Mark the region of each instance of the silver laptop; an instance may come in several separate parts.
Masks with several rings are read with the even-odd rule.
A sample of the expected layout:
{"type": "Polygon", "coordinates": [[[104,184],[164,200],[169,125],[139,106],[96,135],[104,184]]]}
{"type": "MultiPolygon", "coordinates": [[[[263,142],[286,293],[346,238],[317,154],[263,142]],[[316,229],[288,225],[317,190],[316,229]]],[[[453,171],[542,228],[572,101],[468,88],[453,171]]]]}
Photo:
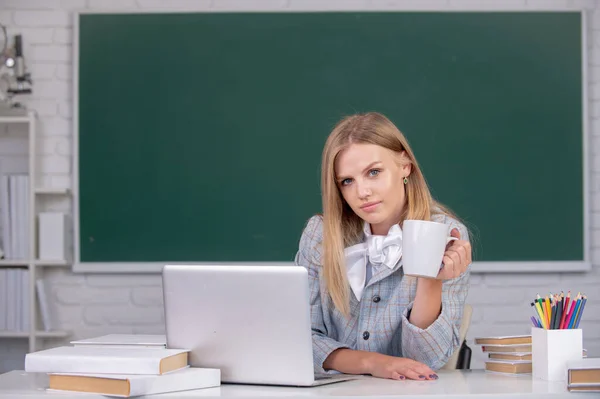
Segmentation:
{"type": "Polygon", "coordinates": [[[190,366],[195,367],[220,368],[222,382],[230,383],[302,386],[313,386],[359,378],[351,375],[314,375],[313,363],[308,279],[307,270],[299,266],[189,265],[165,265],[162,275],[166,328],[167,348],[190,348],[190,366]]]}

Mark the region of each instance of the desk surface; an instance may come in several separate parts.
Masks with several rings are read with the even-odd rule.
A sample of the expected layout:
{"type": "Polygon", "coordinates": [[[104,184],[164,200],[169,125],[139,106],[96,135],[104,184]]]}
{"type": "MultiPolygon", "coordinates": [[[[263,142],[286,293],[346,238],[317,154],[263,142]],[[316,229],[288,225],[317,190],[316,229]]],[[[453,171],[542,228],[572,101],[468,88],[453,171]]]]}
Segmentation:
{"type": "MultiPolygon", "coordinates": [[[[396,381],[360,376],[358,380],[339,382],[324,386],[304,388],[223,384],[221,387],[140,397],[137,398],[250,398],[254,399],[291,398],[359,398],[389,398],[396,397],[404,399],[413,397],[421,399],[445,397],[462,398],[466,396],[470,398],[487,398],[544,399],[573,398],[575,394],[568,393],[565,382],[549,382],[538,380],[533,380],[531,376],[516,376],[487,373],[482,370],[460,371],[438,371],[440,379],[435,381],[396,381]]],[[[45,374],[20,371],[14,371],[0,375],[0,398],[46,398],[69,399],[81,397],[89,399],[108,398],[100,395],[45,391],[49,380],[45,374]]],[[[584,398],[600,397],[600,394],[583,394],[584,398]]]]}

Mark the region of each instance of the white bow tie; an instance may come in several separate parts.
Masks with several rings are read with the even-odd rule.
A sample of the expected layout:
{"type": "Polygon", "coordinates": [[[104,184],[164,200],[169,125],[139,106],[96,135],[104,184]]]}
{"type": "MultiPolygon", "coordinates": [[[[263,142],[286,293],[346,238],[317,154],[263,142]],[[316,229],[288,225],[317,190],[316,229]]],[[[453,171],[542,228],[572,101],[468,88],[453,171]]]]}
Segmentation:
{"type": "Polygon", "coordinates": [[[398,224],[394,224],[390,229],[387,236],[375,236],[371,234],[370,228],[369,224],[365,223],[364,228],[364,233],[367,241],[344,249],[348,280],[356,298],[360,302],[362,294],[366,281],[366,272],[367,260],[371,263],[374,269],[378,269],[384,265],[390,269],[393,269],[400,259],[402,255],[402,231],[398,224]]]}

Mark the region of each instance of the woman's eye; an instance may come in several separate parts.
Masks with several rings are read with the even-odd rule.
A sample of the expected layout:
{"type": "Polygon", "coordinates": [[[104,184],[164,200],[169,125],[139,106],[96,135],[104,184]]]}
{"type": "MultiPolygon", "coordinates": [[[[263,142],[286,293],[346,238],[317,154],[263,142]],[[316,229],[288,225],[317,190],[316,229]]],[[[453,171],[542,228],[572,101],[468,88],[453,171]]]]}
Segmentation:
{"type": "Polygon", "coordinates": [[[380,170],[378,169],[373,169],[369,171],[369,176],[373,177],[378,175],[380,172],[380,170]]]}
{"type": "Polygon", "coordinates": [[[343,186],[345,186],[351,183],[352,179],[348,178],[347,178],[343,180],[339,183],[343,186]]]}

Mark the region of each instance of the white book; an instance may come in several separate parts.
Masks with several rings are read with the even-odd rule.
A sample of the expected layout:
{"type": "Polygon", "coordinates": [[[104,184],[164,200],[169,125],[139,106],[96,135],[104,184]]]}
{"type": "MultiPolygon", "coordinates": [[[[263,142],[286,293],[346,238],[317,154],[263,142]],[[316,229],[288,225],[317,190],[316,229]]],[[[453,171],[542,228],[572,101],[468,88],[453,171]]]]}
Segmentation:
{"type": "Polygon", "coordinates": [[[521,357],[528,356],[532,355],[532,352],[485,352],[491,355],[492,354],[497,354],[508,355],[516,357],[521,357]]]}
{"type": "Polygon", "coordinates": [[[129,397],[207,388],[220,386],[220,369],[202,368],[188,368],[162,375],[116,375],[94,374],[60,374],[50,373],[49,378],[49,390],[72,391],[104,394],[109,396],[124,397],[129,397]]]}
{"type": "Polygon", "coordinates": [[[10,211],[9,192],[10,188],[9,179],[7,175],[2,175],[0,178],[0,207],[2,211],[2,242],[4,254],[5,258],[10,259],[12,258],[11,248],[12,248],[11,240],[10,211]]]}
{"type": "Polygon", "coordinates": [[[15,331],[22,331],[22,311],[23,307],[22,300],[22,290],[23,270],[20,268],[14,270],[15,274],[14,280],[15,282],[14,292],[15,300],[14,304],[15,320],[15,331]]]}
{"type": "Polygon", "coordinates": [[[7,285],[6,296],[7,300],[6,321],[6,329],[9,331],[16,331],[18,326],[17,325],[17,315],[16,311],[17,305],[17,276],[18,270],[14,268],[6,268],[7,274],[7,285]]]}
{"type": "Polygon", "coordinates": [[[569,392],[585,392],[600,393],[600,384],[569,384],[567,388],[569,392]]]}
{"type": "Polygon", "coordinates": [[[44,260],[65,260],[69,257],[67,255],[68,247],[67,232],[68,218],[66,214],[58,212],[39,212],[38,217],[38,258],[44,260]]]}
{"type": "Polygon", "coordinates": [[[157,375],[184,368],[188,366],[188,350],[180,349],[155,349],[151,348],[142,350],[138,349],[107,347],[86,347],[62,346],[46,350],[25,354],[25,371],[30,372],[57,373],[95,373],[118,374],[148,374],[157,375]]]}
{"type": "Polygon", "coordinates": [[[10,226],[11,258],[14,259],[20,259],[18,239],[17,235],[18,231],[18,219],[17,217],[19,204],[18,204],[16,196],[17,196],[17,190],[16,175],[9,175],[9,186],[10,184],[9,195],[10,226]]]}
{"type": "Polygon", "coordinates": [[[22,201],[21,214],[22,225],[21,230],[21,236],[22,256],[25,260],[30,258],[30,240],[29,201],[29,175],[23,175],[18,178],[20,178],[20,183],[19,187],[20,191],[20,197],[22,201]]]}
{"type": "Polygon", "coordinates": [[[566,363],[567,371],[567,383],[570,390],[593,391],[600,391],[600,358],[585,358],[583,359],[569,361],[566,363]]]}
{"type": "Polygon", "coordinates": [[[528,373],[532,373],[532,361],[504,361],[486,360],[485,363],[485,370],[492,372],[510,373],[519,374],[528,373]]]}
{"type": "Polygon", "coordinates": [[[566,363],[567,369],[600,369],[600,358],[586,358],[582,359],[569,361],[566,363]]]}
{"type": "Polygon", "coordinates": [[[19,174],[11,177],[14,182],[14,186],[15,190],[11,192],[11,200],[13,204],[15,212],[14,215],[15,219],[15,230],[13,238],[15,242],[15,257],[18,259],[26,259],[24,236],[26,222],[25,221],[25,213],[27,209],[27,205],[25,202],[23,186],[23,176],[19,174]]]}
{"type": "Polygon", "coordinates": [[[7,269],[0,268],[0,331],[7,330],[7,296],[6,298],[7,292],[7,269]]]}
{"type": "Polygon", "coordinates": [[[532,348],[532,344],[514,344],[492,345],[487,344],[481,346],[482,351],[488,353],[520,353],[531,352],[532,348]]]}
{"type": "Polygon", "coordinates": [[[30,271],[27,269],[20,269],[21,278],[20,285],[21,286],[20,295],[21,299],[20,303],[21,307],[20,314],[20,330],[25,332],[29,332],[30,328],[30,296],[29,277],[30,271]]]}
{"type": "Polygon", "coordinates": [[[110,346],[122,348],[166,348],[166,335],[136,334],[109,334],[107,335],[73,341],[69,342],[75,346],[98,347],[105,347],[110,346]]]}
{"type": "Polygon", "coordinates": [[[44,331],[52,331],[54,327],[52,320],[52,314],[50,310],[50,305],[47,294],[46,289],[46,284],[42,278],[38,278],[36,281],[36,286],[37,296],[41,317],[44,331]]]}
{"type": "Polygon", "coordinates": [[[13,238],[15,241],[16,251],[15,255],[17,259],[25,259],[24,252],[24,247],[22,239],[22,235],[24,224],[23,215],[24,205],[24,198],[22,197],[21,180],[21,175],[15,175],[11,177],[14,181],[15,192],[11,193],[15,211],[15,234],[13,238]]]}
{"type": "Polygon", "coordinates": [[[486,373],[498,375],[515,377],[524,376],[530,376],[533,374],[531,373],[511,373],[499,372],[495,371],[485,370],[486,373]]]}
{"type": "Polygon", "coordinates": [[[521,338],[530,338],[532,337],[531,334],[524,334],[522,335],[502,335],[498,336],[480,337],[474,339],[502,339],[521,338]]]}
{"type": "Polygon", "coordinates": [[[488,359],[484,362],[489,363],[493,363],[512,364],[521,364],[532,363],[532,361],[530,360],[512,360],[494,359],[488,359]]]}
{"type": "Polygon", "coordinates": [[[531,343],[531,335],[500,335],[495,337],[479,337],[474,339],[475,345],[522,345],[531,343]]]}
{"type": "Polygon", "coordinates": [[[0,204],[2,209],[2,227],[3,225],[2,238],[4,255],[6,259],[19,259],[14,250],[15,246],[14,225],[15,221],[14,216],[14,204],[15,188],[11,188],[11,182],[12,176],[17,175],[27,174],[28,170],[29,162],[27,157],[9,158],[0,158],[0,191],[2,204],[0,204]]]}

